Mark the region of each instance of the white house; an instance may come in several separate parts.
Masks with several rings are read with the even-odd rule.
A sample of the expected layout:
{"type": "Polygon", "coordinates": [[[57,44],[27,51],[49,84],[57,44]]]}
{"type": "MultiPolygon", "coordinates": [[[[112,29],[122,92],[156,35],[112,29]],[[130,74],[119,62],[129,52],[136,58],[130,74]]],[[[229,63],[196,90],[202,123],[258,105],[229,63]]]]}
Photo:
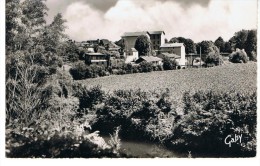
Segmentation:
{"type": "Polygon", "coordinates": [[[186,65],[185,54],[185,47],[183,43],[166,43],[162,45],[161,45],[160,49],[160,53],[166,53],[175,54],[180,56],[180,59],[178,60],[179,66],[184,66],[186,65]]]}
{"type": "Polygon", "coordinates": [[[126,50],[126,52],[124,52],[124,56],[126,57],[125,62],[126,63],[128,63],[136,61],[139,57],[138,52],[135,48],[131,48],[131,49],[126,50]]]}

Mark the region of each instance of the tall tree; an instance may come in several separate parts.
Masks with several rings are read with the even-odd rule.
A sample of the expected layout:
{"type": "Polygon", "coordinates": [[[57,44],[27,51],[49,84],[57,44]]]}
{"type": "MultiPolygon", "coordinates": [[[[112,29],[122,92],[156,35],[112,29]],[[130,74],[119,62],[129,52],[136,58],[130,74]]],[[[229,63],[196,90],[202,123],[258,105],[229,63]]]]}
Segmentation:
{"type": "Polygon", "coordinates": [[[214,43],[216,47],[217,46],[218,47],[220,52],[225,52],[225,42],[222,37],[218,37],[215,41],[214,43]]]}
{"type": "Polygon", "coordinates": [[[235,47],[241,49],[245,48],[245,43],[247,39],[248,34],[248,30],[242,30],[235,33],[235,40],[236,44],[235,47]]]}
{"type": "Polygon", "coordinates": [[[210,48],[214,46],[214,43],[211,41],[203,41],[199,43],[198,42],[196,46],[197,52],[198,53],[200,53],[200,47],[201,49],[201,53],[203,54],[207,54],[212,51],[211,50],[210,48]]]}
{"type": "Polygon", "coordinates": [[[255,30],[249,30],[248,33],[247,40],[245,42],[245,50],[247,54],[248,55],[250,60],[256,61],[257,59],[256,54],[257,56],[257,31],[255,30]]]}
{"type": "Polygon", "coordinates": [[[184,43],[185,47],[185,53],[188,54],[192,53],[196,53],[196,46],[192,39],[181,37],[175,37],[171,39],[170,42],[171,43],[184,43]]]}
{"type": "Polygon", "coordinates": [[[232,48],[230,42],[225,42],[224,47],[224,52],[229,53],[233,52],[232,51],[232,48]]]}
{"type": "Polygon", "coordinates": [[[135,45],[135,49],[138,51],[139,55],[149,55],[149,54],[151,51],[151,42],[149,38],[145,35],[143,35],[139,36],[136,40],[135,45]]]}
{"type": "Polygon", "coordinates": [[[14,40],[15,36],[18,32],[19,28],[19,24],[18,19],[20,15],[20,7],[19,9],[20,1],[18,0],[6,0],[6,21],[5,25],[6,35],[6,47],[7,51],[12,50],[14,50],[14,46],[15,44],[14,40]]]}

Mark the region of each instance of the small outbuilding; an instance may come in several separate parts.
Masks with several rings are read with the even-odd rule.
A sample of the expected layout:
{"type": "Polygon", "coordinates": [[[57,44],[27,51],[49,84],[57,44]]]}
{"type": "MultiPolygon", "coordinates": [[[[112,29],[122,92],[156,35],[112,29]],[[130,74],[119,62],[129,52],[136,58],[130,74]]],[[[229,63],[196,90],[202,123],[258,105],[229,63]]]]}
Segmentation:
{"type": "Polygon", "coordinates": [[[162,65],[162,59],[158,57],[152,56],[141,56],[140,58],[136,60],[137,65],[138,64],[142,62],[147,62],[151,63],[155,65],[162,65]]]}

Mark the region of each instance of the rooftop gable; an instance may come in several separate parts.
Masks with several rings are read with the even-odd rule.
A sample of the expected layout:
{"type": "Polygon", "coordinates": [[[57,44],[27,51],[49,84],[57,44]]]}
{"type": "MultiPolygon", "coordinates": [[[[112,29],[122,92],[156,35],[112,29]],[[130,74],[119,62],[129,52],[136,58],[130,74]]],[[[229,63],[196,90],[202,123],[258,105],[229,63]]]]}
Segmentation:
{"type": "Polygon", "coordinates": [[[120,37],[125,37],[138,36],[150,34],[146,31],[142,31],[144,32],[126,32],[120,37]]]}
{"type": "Polygon", "coordinates": [[[163,31],[148,31],[149,34],[164,34],[165,36],[165,32],[163,31]]]}

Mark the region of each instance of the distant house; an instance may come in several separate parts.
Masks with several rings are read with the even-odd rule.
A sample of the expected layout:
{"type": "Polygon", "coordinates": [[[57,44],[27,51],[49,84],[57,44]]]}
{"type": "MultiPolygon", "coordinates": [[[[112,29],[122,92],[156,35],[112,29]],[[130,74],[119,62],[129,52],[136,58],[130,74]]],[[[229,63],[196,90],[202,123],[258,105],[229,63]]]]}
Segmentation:
{"type": "Polygon", "coordinates": [[[125,58],[126,56],[125,63],[135,62],[133,61],[136,61],[138,58],[138,52],[135,48],[131,48],[131,49],[126,50],[124,54],[125,58]]]}
{"type": "Polygon", "coordinates": [[[165,43],[164,38],[165,40],[165,32],[163,31],[143,31],[141,32],[126,32],[121,36],[125,41],[126,49],[134,48],[135,47],[135,43],[137,38],[142,35],[146,35],[150,40],[151,41],[151,45],[152,49],[156,51],[157,53],[160,48],[160,46],[164,44],[165,43]]]}
{"type": "Polygon", "coordinates": [[[186,65],[185,62],[186,62],[185,57],[185,47],[183,43],[166,43],[161,46],[160,47],[160,53],[166,53],[175,54],[181,56],[180,61],[179,59],[179,64],[180,66],[184,66],[186,65]]]}
{"type": "Polygon", "coordinates": [[[100,53],[86,53],[85,58],[85,63],[89,65],[93,64],[107,67],[109,66],[109,57],[108,59],[107,55],[100,53]]]}
{"type": "Polygon", "coordinates": [[[146,35],[149,39],[150,38],[149,33],[146,31],[142,31],[144,32],[126,32],[121,36],[123,40],[124,38],[125,44],[125,49],[127,50],[133,48],[135,48],[135,43],[137,38],[142,35],[146,35]]]}
{"type": "Polygon", "coordinates": [[[149,31],[148,33],[150,37],[152,48],[155,50],[159,50],[161,45],[163,45],[165,42],[165,32],[163,31],[149,31]]]}
{"type": "Polygon", "coordinates": [[[136,60],[137,65],[138,64],[142,62],[147,62],[151,63],[155,65],[162,65],[162,59],[158,57],[152,56],[141,56],[140,58],[136,60]]]}

